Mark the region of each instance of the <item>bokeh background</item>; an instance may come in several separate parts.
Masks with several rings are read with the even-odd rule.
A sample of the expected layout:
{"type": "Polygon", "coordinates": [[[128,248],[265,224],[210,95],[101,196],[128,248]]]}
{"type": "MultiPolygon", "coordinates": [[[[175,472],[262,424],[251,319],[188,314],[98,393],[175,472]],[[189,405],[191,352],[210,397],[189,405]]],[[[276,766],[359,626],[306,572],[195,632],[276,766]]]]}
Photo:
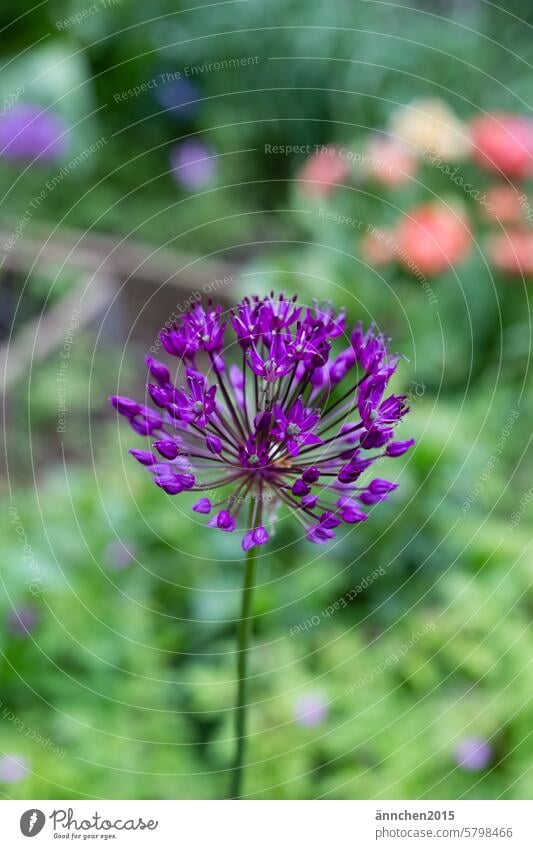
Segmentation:
{"type": "Polygon", "coordinates": [[[252,659],[252,735],[245,792],[250,798],[531,798],[533,793],[532,618],[531,330],[530,290],[533,274],[533,125],[531,121],[533,11],[525,2],[333,0],[230,0],[202,5],[156,0],[148,5],[121,0],[20,2],[0,9],[0,347],[5,445],[1,461],[0,792],[4,798],[223,798],[227,789],[235,682],[234,634],[242,572],[238,541],[206,531],[191,519],[186,496],[174,500],[155,488],[126,452],[136,439],[113,416],[107,396],[143,392],[144,360],[162,324],[200,294],[229,306],[247,293],[284,290],[306,303],[330,298],[355,320],[376,321],[404,358],[399,372],[413,409],[401,433],[418,438],[415,451],[394,462],[400,489],[330,551],[299,540],[291,517],[279,525],[276,557],[261,552],[252,659]]]}

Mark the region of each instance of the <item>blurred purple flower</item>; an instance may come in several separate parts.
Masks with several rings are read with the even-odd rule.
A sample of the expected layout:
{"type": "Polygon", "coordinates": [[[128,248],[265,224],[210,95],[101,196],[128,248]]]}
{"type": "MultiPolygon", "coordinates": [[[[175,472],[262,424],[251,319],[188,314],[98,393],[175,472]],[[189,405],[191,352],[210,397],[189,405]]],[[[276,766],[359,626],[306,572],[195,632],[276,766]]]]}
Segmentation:
{"type": "Polygon", "coordinates": [[[192,118],[198,111],[199,92],[197,87],[192,81],[185,79],[180,80],[172,80],[155,89],[155,95],[157,100],[161,106],[170,112],[172,116],[179,120],[186,120],[192,118]]]}
{"type": "Polygon", "coordinates": [[[135,546],[128,541],[124,542],[118,538],[110,542],[106,547],[104,551],[104,559],[108,565],[117,570],[122,570],[128,567],[136,555],[135,546]]]}
{"type": "Polygon", "coordinates": [[[477,771],[486,768],[492,760],[493,752],[492,748],[488,741],[476,736],[462,738],[457,747],[455,753],[455,759],[458,765],[464,769],[471,771],[477,771]]]}
{"type": "Polygon", "coordinates": [[[185,188],[190,190],[199,189],[207,185],[213,181],[216,171],[215,155],[212,150],[201,142],[194,140],[188,140],[172,148],[170,155],[170,162],[175,180],[185,188]]]}
{"type": "Polygon", "coordinates": [[[62,158],[68,147],[66,132],[67,127],[61,116],[38,105],[17,103],[0,117],[0,155],[11,160],[32,160],[39,158],[48,161],[55,161],[62,158]]]}
{"type": "Polygon", "coordinates": [[[319,693],[308,693],[300,698],[296,703],[294,707],[294,716],[297,723],[305,727],[315,727],[324,722],[329,713],[329,708],[327,700],[319,693]]]}
{"type": "Polygon", "coordinates": [[[23,780],[29,770],[29,763],[27,759],[20,755],[5,755],[0,757],[0,782],[10,784],[14,784],[23,780]]]}
{"type": "Polygon", "coordinates": [[[37,623],[37,613],[34,607],[30,605],[26,605],[15,609],[10,610],[7,616],[7,628],[10,633],[17,636],[28,634],[32,631],[37,623]]]}

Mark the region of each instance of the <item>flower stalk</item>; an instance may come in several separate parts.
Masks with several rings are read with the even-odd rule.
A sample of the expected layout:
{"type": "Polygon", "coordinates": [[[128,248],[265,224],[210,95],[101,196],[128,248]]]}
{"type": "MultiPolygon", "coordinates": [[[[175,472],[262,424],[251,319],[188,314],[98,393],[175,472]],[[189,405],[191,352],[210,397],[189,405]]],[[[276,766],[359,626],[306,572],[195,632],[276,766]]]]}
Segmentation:
{"type": "Polygon", "coordinates": [[[253,591],[255,583],[255,577],[257,554],[257,547],[253,547],[248,550],[246,559],[244,583],[242,592],[241,615],[238,625],[237,668],[237,696],[235,710],[235,741],[236,745],[235,756],[231,774],[230,795],[231,800],[241,798],[244,771],[247,736],[248,682],[248,658],[253,619],[252,606],[253,591]]]}

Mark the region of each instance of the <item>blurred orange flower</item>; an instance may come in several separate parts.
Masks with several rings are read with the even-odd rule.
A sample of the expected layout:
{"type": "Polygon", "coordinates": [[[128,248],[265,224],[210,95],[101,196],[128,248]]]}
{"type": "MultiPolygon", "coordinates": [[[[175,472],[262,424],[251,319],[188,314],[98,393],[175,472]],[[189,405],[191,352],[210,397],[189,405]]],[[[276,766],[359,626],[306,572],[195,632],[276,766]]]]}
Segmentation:
{"type": "Polygon", "coordinates": [[[492,171],[497,171],[512,177],[522,178],[533,172],[533,121],[525,117],[504,113],[495,113],[491,115],[478,117],[471,122],[471,127],[473,142],[473,157],[479,164],[492,171]]]}
{"type": "Polygon", "coordinates": [[[529,231],[516,230],[497,234],[490,237],[487,246],[489,258],[498,269],[508,273],[529,276],[533,276],[533,232],[529,231]]]}
{"type": "Polygon", "coordinates": [[[396,238],[399,257],[404,265],[417,267],[420,272],[429,276],[437,275],[449,267],[465,259],[469,252],[471,244],[471,236],[468,218],[462,210],[448,207],[440,202],[419,205],[411,210],[400,222],[396,229],[396,238]]]}
{"type": "Polygon", "coordinates": [[[524,219],[524,209],[522,205],[522,200],[523,196],[512,186],[508,184],[502,183],[493,186],[487,190],[485,199],[483,206],[486,217],[492,220],[498,220],[505,223],[518,223],[524,219]]]}

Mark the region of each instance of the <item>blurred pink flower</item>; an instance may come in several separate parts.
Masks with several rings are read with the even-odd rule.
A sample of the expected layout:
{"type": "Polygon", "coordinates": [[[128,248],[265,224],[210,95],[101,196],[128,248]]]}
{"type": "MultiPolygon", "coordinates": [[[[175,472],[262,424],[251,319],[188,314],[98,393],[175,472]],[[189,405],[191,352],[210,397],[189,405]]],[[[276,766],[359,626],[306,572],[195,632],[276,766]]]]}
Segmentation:
{"type": "Polygon", "coordinates": [[[216,157],[212,150],[199,140],[190,139],[173,147],[170,154],[171,166],[175,180],[187,190],[200,189],[212,183],[216,173],[216,157]]]}
{"type": "Polygon", "coordinates": [[[400,222],[395,231],[399,258],[407,267],[415,266],[420,272],[429,276],[436,275],[467,258],[471,245],[471,237],[468,218],[462,210],[452,209],[439,202],[432,202],[414,207],[400,222]]]}
{"type": "Polygon", "coordinates": [[[0,757],[0,783],[14,784],[23,780],[29,770],[29,762],[24,756],[11,754],[0,757]]]}
{"type": "Polygon", "coordinates": [[[487,250],[490,261],[500,270],[510,274],[529,276],[533,276],[533,232],[520,230],[509,230],[504,233],[495,234],[490,237],[487,244],[487,250]]]}
{"type": "Polygon", "coordinates": [[[488,189],[486,193],[486,200],[483,204],[483,208],[485,213],[485,217],[494,220],[498,220],[505,223],[518,223],[524,219],[524,210],[521,203],[519,191],[509,184],[502,183],[493,186],[488,189]]]}
{"type": "Polygon", "coordinates": [[[314,154],[308,159],[298,173],[297,179],[302,181],[301,186],[302,192],[309,197],[319,197],[329,194],[337,183],[344,181],[350,171],[350,163],[347,157],[342,157],[336,147],[331,146],[314,154]]]}
{"type": "Polygon", "coordinates": [[[407,182],[417,172],[417,162],[408,152],[405,146],[394,139],[374,136],[368,141],[366,152],[368,159],[368,171],[371,177],[382,185],[390,187],[398,186],[407,182]]]}
{"type": "Polygon", "coordinates": [[[511,177],[524,178],[533,172],[533,120],[522,116],[504,113],[495,113],[491,115],[478,117],[471,122],[471,126],[473,142],[473,157],[482,166],[492,171],[500,172],[511,177]]]}
{"type": "Polygon", "coordinates": [[[329,708],[328,703],[322,694],[314,692],[302,696],[296,703],[294,709],[294,714],[296,722],[301,725],[307,727],[314,727],[322,723],[327,717],[329,713],[329,708]]]}
{"type": "Polygon", "coordinates": [[[491,761],[493,756],[492,748],[488,742],[480,737],[473,736],[463,738],[458,745],[455,752],[455,758],[458,765],[464,769],[471,771],[478,771],[487,767],[491,761]]]}

